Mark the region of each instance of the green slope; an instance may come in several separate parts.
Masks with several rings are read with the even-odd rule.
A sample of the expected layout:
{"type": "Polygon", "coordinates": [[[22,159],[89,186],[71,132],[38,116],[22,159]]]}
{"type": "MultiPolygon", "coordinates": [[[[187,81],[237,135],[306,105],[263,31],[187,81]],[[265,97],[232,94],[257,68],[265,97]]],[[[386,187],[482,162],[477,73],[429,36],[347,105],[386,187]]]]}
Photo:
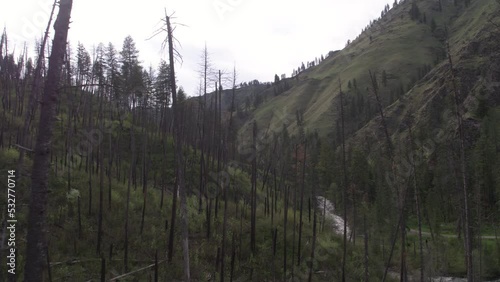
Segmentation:
{"type": "MultiPolygon", "coordinates": [[[[416,1],[420,11],[420,20],[414,20],[410,18],[411,1],[404,2],[391,9],[385,16],[378,20],[347,47],[334,55],[327,58],[317,66],[308,69],[300,74],[297,83],[288,91],[269,100],[255,110],[252,117],[261,127],[282,128],[284,112],[293,120],[287,124],[290,133],[296,130],[294,119],[296,111],[303,111],[306,128],[311,131],[317,130],[320,136],[325,136],[334,130],[333,126],[338,118],[338,106],[339,80],[341,81],[343,90],[347,92],[347,104],[350,96],[360,95],[365,105],[370,103],[370,110],[365,109],[348,118],[348,130],[350,135],[377,115],[374,98],[370,88],[369,69],[376,74],[381,85],[381,97],[384,107],[389,106],[400,97],[399,92],[408,93],[418,80],[421,84],[433,76],[421,77],[434,67],[434,76],[441,75],[443,62],[446,62],[446,33],[448,32],[452,53],[457,54],[468,47],[474,40],[481,40],[480,36],[488,29],[488,20],[492,19],[499,6],[494,0],[483,0],[473,1],[467,8],[461,0],[456,7],[451,1],[443,1],[443,12],[438,11],[438,1],[416,1]],[[357,89],[348,90],[348,83],[356,79],[357,89]],[[382,74],[385,70],[387,81],[386,86],[382,85],[382,74]],[[434,19],[436,26],[434,31],[431,24],[434,19]]],[[[412,89],[411,96],[422,96],[420,100],[427,100],[423,87],[412,89]]],[[[240,137],[247,135],[251,119],[240,131],[240,137]]],[[[485,62],[479,58],[471,63],[474,67],[485,62]]]]}

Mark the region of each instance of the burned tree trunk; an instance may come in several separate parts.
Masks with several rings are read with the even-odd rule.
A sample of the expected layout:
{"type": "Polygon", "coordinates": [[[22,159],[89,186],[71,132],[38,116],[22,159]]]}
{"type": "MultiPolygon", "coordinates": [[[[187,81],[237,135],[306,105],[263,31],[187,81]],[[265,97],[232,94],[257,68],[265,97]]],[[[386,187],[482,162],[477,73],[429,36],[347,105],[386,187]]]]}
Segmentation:
{"type": "Polygon", "coordinates": [[[285,246],[283,249],[283,275],[284,273],[283,280],[286,281],[287,279],[287,247],[286,249],[287,243],[287,225],[288,217],[287,219],[288,211],[288,204],[289,190],[288,186],[285,185],[284,190],[284,209],[283,238],[283,245],[285,246]]]}
{"type": "Polygon", "coordinates": [[[473,250],[470,217],[470,211],[468,201],[468,189],[466,171],[465,146],[465,140],[462,116],[460,112],[460,107],[459,103],[460,95],[456,84],[455,75],[449,44],[447,44],[448,58],[451,75],[454,96],[456,115],[458,126],[460,142],[460,170],[462,181],[464,212],[465,228],[464,232],[465,236],[465,252],[467,275],[467,281],[474,281],[473,260],[473,250]]]}
{"type": "Polygon", "coordinates": [[[190,282],[190,271],[189,250],[188,227],[187,194],[184,176],[184,158],[182,150],[181,114],[178,107],[177,100],[177,94],[174,61],[173,32],[171,26],[170,17],[166,15],[166,22],[168,35],[167,38],[169,50],[170,76],[170,83],[172,94],[173,121],[174,125],[174,137],[176,166],[176,178],[178,186],[180,199],[180,213],[181,221],[180,219],[182,238],[182,243],[184,262],[184,277],[186,282],[190,282]]]}
{"type": "MultiPolygon", "coordinates": [[[[424,275],[425,271],[424,266],[423,243],[422,236],[422,225],[420,201],[420,193],[418,188],[417,177],[417,173],[415,163],[416,162],[412,161],[413,176],[414,194],[416,207],[418,226],[419,253],[420,263],[420,281],[424,282],[424,275]]],[[[409,129],[410,145],[413,150],[414,143],[411,125],[410,124],[409,129]]]]}
{"type": "Polygon", "coordinates": [[[388,157],[391,163],[391,172],[393,177],[397,184],[396,191],[397,197],[399,201],[398,205],[399,211],[399,218],[394,237],[392,243],[387,265],[384,272],[383,281],[386,281],[387,274],[394,250],[399,230],[401,229],[401,256],[400,281],[404,282],[407,280],[406,265],[406,254],[405,237],[406,239],[405,220],[406,190],[397,178],[395,158],[394,157],[394,147],[389,134],[388,131],[387,125],[378,91],[378,84],[375,76],[369,71],[370,78],[372,85],[372,90],[376,99],[387,144],[387,149],[388,157]]]}
{"type": "Polygon", "coordinates": [[[347,187],[348,183],[347,174],[346,161],[345,138],[344,113],[343,98],[343,94],[340,81],[339,79],[340,95],[341,122],[342,128],[342,160],[344,180],[344,187],[342,191],[343,205],[343,215],[344,219],[343,234],[343,245],[342,268],[342,281],[345,282],[346,280],[345,270],[347,255],[347,187]]]}
{"type": "Polygon", "coordinates": [[[256,194],[257,192],[257,153],[256,144],[257,128],[257,124],[254,120],[253,127],[253,139],[252,147],[253,151],[252,168],[252,174],[251,179],[252,177],[251,200],[251,249],[253,254],[257,253],[256,252],[256,210],[257,202],[256,204],[257,198],[256,194]]]}
{"type": "Polygon", "coordinates": [[[46,240],[47,226],[46,221],[48,206],[48,177],[50,165],[49,160],[51,152],[51,145],[53,138],[53,131],[56,113],[56,107],[59,97],[59,84],[66,46],[67,38],[72,7],[73,0],[61,0],[59,13],[54,25],[55,32],[53,42],[51,55],[49,59],[49,65],[48,74],[44,90],[41,111],[38,134],[34,158],[34,162],[32,172],[32,180],[30,208],[28,219],[27,247],[25,269],[25,281],[40,281],[46,262],[46,240]]]}
{"type": "Polygon", "coordinates": [[[304,141],[304,156],[302,166],[303,164],[303,168],[301,180],[300,204],[299,219],[299,232],[298,243],[297,262],[297,266],[300,266],[301,258],[301,244],[302,238],[303,216],[303,203],[304,199],[305,179],[306,162],[307,154],[307,141],[304,141]]]}

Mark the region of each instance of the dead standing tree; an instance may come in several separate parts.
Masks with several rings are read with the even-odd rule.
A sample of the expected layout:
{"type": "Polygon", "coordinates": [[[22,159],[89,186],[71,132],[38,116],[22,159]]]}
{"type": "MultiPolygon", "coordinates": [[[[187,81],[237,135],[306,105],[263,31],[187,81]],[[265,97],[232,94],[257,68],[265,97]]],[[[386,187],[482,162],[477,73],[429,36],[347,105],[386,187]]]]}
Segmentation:
{"type": "MultiPolygon", "coordinates": [[[[417,214],[418,230],[419,249],[420,267],[420,281],[423,282],[424,280],[425,267],[424,262],[423,247],[422,232],[421,205],[420,191],[419,191],[417,179],[417,173],[415,161],[412,161],[413,179],[414,193],[416,209],[417,214]]],[[[409,131],[410,145],[411,150],[414,150],[415,146],[415,142],[414,142],[412,130],[412,125],[409,121],[408,127],[409,131]]]]}
{"type": "Polygon", "coordinates": [[[341,122],[342,130],[341,128],[342,148],[342,162],[344,181],[344,186],[342,191],[343,207],[343,217],[344,221],[343,232],[343,245],[342,266],[342,281],[345,282],[346,280],[346,273],[345,273],[347,254],[347,195],[347,188],[348,184],[346,162],[345,137],[344,109],[344,95],[342,91],[341,82],[339,78],[339,92],[340,100],[341,118],[341,122]]]}
{"type": "Polygon", "coordinates": [[[470,218],[470,212],[468,200],[469,194],[467,182],[466,169],[465,142],[465,136],[462,115],[460,111],[460,95],[456,81],[456,70],[455,72],[449,44],[447,41],[447,49],[449,66],[451,77],[451,81],[455,104],[456,118],[458,124],[458,128],[460,147],[460,172],[462,180],[461,186],[463,193],[463,203],[465,227],[464,226],[465,246],[465,254],[467,274],[467,281],[469,282],[474,281],[473,256],[473,249],[470,218]]]}
{"type": "Polygon", "coordinates": [[[186,282],[190,281],[189,241],[188,236],[188,221],[187,198],[187,193],[185,185],[185,172],[184,159],[182,147],[182,122],[177,99],[177,92],[175,72],[175,60],[174,53],[178,58],[182,58],[174,46],[174,41],[173,30],[171,23],[171,16],[168,16],[165,10],[165,18],[164,22],[165,26],[159,31],[163,31],[166,26],[167,37],[163,43],[163,47],[168,44],[168,49],[170,73],[170,86],[172,93],[172,104],[173,114],[174,136],[175,156],[176,164],[176,183],[180,198],[180,219],[184,265],[184,278],[186,282]]]}
{"type": "Polygon", "coordinates": [[[47,245],[46,240],[47,227],[46,220],[48,209],[48,177],[50,166],[51,145],[53,138],[53,132],[56,114],[56,108],[59,98],[59,85],[65,53],[73,0],[61,0],[59,4],[59,12],[54,25],[55,32],[52,47],[52,51],[49,60],[49,68],[43,94],[43,99],[41,107],[40,119],[32,172],[32,179],[30,209],[28,217],[27,249],[26,253],[25,274],[25,281],[39,281],[43,276],[43,271],[46,264],[47,245]]]}
{"type": "Polygon", "coordinates": [[[405,240],[406,236],[405,223],[405,219],[406,191],[401,182],[397,177],[397,167],[394,154],[394,146],[390,137],[382,104],[379,94],[378,81],[377,83],[376,75],[369,71],[369,74],[372,85],[372,90],[377,102],[379,112],[383,129],[387,144],[387,152],[391,165],[391,171],[393,178],[397,185],[396,192],[398,200],[399,216],[398,222],[392,243],[387,265],[384,272],[383,281],[386,281],[388,269],[392,258],[395,245],[399,231],[401,230],[401,255],[400,282],[407,282],[406,267],[406,253],[405,240]]]}

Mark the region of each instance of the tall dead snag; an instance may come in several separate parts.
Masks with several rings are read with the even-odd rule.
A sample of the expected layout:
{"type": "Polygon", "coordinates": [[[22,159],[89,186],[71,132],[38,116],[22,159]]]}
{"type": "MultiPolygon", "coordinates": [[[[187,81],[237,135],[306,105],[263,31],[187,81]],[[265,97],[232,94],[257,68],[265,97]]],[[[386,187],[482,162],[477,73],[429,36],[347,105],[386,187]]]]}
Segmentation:
{"type": "Polygon", "coordinates": [[[255,120],[253,124],[252,137],[252,149],[253,149],[252,153],[254,154],[252,160],[252,171],[251,180],[252,184],[251,193],[251,249],[254,256],[256,252],[256,210],[257,202],[256,204],[257,198],[256,194],[257,184],[257,149],[256,145],[257,131],[257,124],[255,120]]]}
{"type": "MultiPolygon", "coordinates": [[[[311,255],[310,259],[309,268],[308,282],[312,282],[313,271],[315,258],[317,235],[317,210],[315,206],[312,207],[313,213],[313,227],[311,251],[311,255]]],[[[311,199],[316,199],[316,187],[318,183],[316,182],[317,176],[313,168],[311,171],[312,176],[311,179],[312,183],[311,188],[311,199]]],[[[314,154],[312,158],[310,166],[314,168],[314,165],[318,163],[318,154],[314,154]]],[[[312,150],[313,152],[318,150],[319,140],[313,140],[313,144],[315,145],[312,150]]],[[[310,204],[313,205],[315,204],[310,204]]]]}
{"type": "Polygon", "coordinates": [[[297,191],[299,170],[298,171],[299,163],[298,152],[299,146],[297,143],[295,146],[295,179],[294,188],[292,210],[293,208],[293,220],[292,227],[293,225],[292,242],[291,271],[291,278],[293,282],[294,276],[294,265],[295,249],[296,227],[296,222],[297,200],[297,191]]]}
{"type": "MultiPolygon", "coordinates": [[[[231,188],[231,183],[224,183],[224,179],[220,179],[218,185],[220,185],[222,190],[223,195],[224,207],[223,216],[222,239],[221,245],[222,245],[221,249],[220,274],[220,282],[224,282],[225,276],[225,267],[226,245],[227,230],[228,212],[228,208],[227,189],[231,188]]],[[[224,157],[223,163],[224,161],[224,166],[226,166],[226,160],[224,157]]],[[[224,144],[224,150],[228,149],[227,148],[225,142],[224,144]]],[[[234,242],[234,238],[233,236],[233,240],[234,242]]]]}
{"type": "Polygon", "coordinates": [[[148,163],[149,161],[147,156],[148,146],[147,147],[148,141],[148,134],[145,130],[147,121],[145,111],[146,106],[145,106],[147,98],[147,94],[143,94],[144,96],[143,108],[142,109],[143,113],[142,128],[143,140],[142,173],[143,198],[143,204],[141,220],[140,233],[142,236],[144,228],[145,217],[147,202],[147,193],[148,193],[147,189],[148,167],[148,163]]]}
{"type": "MultiPolygon", "coordinates": [[[[228,208],[228,204],[227,191],[231,186],[231,175],[228,183],[224,183],[224,179],[219,179],[218,184],[222,189],[224,205],[223,217],[223,221],[221,249],[221,262],[220,281],[224,282],[225,276],[225,269],[226,243],[227,232],[228,208]]],[[[226,167],[227,163],[228,151],[228,144],[229,136],[231,129],[231,125],[229,125],[222,137],[222,157],[223,167],[226,167]]],[[[236,73],[234,70],[233,91],[235,86],[234,86],[236,78],[236,73]]],[[[220,115],[221,130],[222,132],[222,119],[220,115]]],[[[233,235],[233,243],[234,241],[234,233],[233,235]]],[[[232,118],[232,112],[231,115],[230,121],[232,118]]]]}
{"type": "MultiPolygon", "coordinates": [[[[125,212],[124,249],[124,268],[127,273],[128,269],[128,254],[129,232],[129,221],[130,199],[130,193],[131,187],[133,180],[135,168],[136,160],[136,147],[135,134],[133,126],[131,126],[130,131],[130,137],[131,157],[127,187],[126,207],[125,212]]],[[[135,124],[135,112],[132,111],[132,125],[135,124]]],[[[89,212],[90,210],[90,203],[89,205],[89,212]]]]}
{"type": "MultiPolygon", "coordinates": [[[[98,164],[100,170],[99,173],[99,200],[98,223],[97,242],[96,253],[101,256],[101,248],[103,229],[103,204],[104,198],[103,200],[104,194],[104,149],[101,145],[98,148],[98,164]]],[[[99,94],[100,98],[99,105],[99,128],[100,132],[103,132],[104,128],[103,103],[104,105],[104,91],[100,89],[99,94]]]]}
{"type": "Polygon", "coordinates": [[[393,178],[398,185],[396,191],[399,203],[399,219],[393,239],[387,265],[384,272],[383,281],[385,281],[387,276],[389,266],[391,261],[399,230],[401,229],[401,256],[400,281],[403,282],[407,281],[406,268],[406,247],[405,243],[406,233],[405,215],[406,191],[399,183],[399,181],[396,177],[396,167],[394,155],[394,147],[389,135],[381,101],[378,92],[378,84],[375,76],[369,71],[370,78],[372,85],[372,90],[375,96],[377,102],[383,128],[386,139],[388,156],[391,163],[391,170],[393,178]]]}
{"type": "Polygon", "coordinates": [[[46,240],[47,226],[46,221],[48,206],[48,177],[50,165],[49,161],[53,136],[53,131],[56,114],[56,107],[58,103],[59,95],[59,85],[66,46],[67,38],[72,7],[73,0],[61,0],[59,5],[60,7],[58,15],[54,25],[55,32],[52,47],[52,51],[49,60],[49,67],[43,95],[38,133],[34,157],[34,162],[32,170],[32,180],[30,206],[28,220],[27,247],[25,269],[25,281],[29,282],[34,281],[40,281],[43,276],[43,272],[46,261],[47,245],[46,240]]]}
{"type": "Polygon", "coordinates": [[[473,257],[472,253],[473,249],[472,242],[469,208],[468,203],[468,193],[465,158],[465,138],[463,126],[463,121],[460,110],[460,94],[456,85],[455,72],[451,55],[449,43],[447,43],[447,48],[450,72],[451,72],[451,77],[455,103],[456,117],[458,125],[460,146],[460,171],[462,178],[462,183],[463,195],[465,228],[464,232],[465,240],[465,255],[467,271],[467,280],[470,282],[474,280],[473,263],[473,257]]]}
{"type": "Polygon", "coordinates": [[[347,178],[346,157],[345,144],[345,132],[344,119],[343,94],[340,79],[339,80],[340,101],[341,115],[342,137],[342,155],[343,165],[344,183],[344,187],[342,191],[343,205],[344,230],[343,231],[343,245],[342,268],[342,282],[346,281],[345,273],[345,269],[347,256],[347,187],[348,183],[347,178]]]}
{"type": "Polygon", "coordinates": [[[207,231],[207,239],[210,239],[210,212],[209,207],[211,210],[211,200],[206,191],[208,164],[209,164],[210,156],[211,138],[207,137],[207,132],[211,131],[210,127],[211,123],[207,122],[210,118],[209,108],[207,102],[207,84],[213,75],[212,68],[206,44],[205,45],[202,55],[203,62],[201,65],[201,69],[200,73],[202,77],[202,82],[200,85],[200,93],[199,102],[201,115],[199,119],[201,124],[201,128],[199,128],[200,134],[200,148],[201,152],[200,163],[199,186],[200,191],[198,201],[198,212],[201,213],[203,204],[203,195],[206,199],[207,231]],[[203,99],[201,96],[203,93],[203,99]]]}
{"type": "MultiPolygon", "coordinates": [[[[424,274],[425,272],[424,267],[423,244],[422,235],[421,212],[420,193],[418,188],[417,177],[417,173],[416,168],[415,161],[412,160],[413,177],[414,193],[416,208],[418,224],[418,231],[419,247],[420,269],[420,281],[424,282],[424,274]]],[[[413,139],[412,128],[411,123],[409,126],[409,130],[410,146],[413,151],[415,143],[413,139]]]]}
{"type": "Polygon", "coordinates": [[[287,232],[288,212],[288,206],[289,188],[286,184],[284,187],[284,199],[283,197],[284,203],[284,213],[283,234],[283,245],[285,246],[283,249],[283,281],[287,281],[287,250],[286,246],[287,242],[287,232]]]}
{"type": "Polygon", "coordinates": [[[236,155],[236,139],[237,139],[234,133],[233,124],[233,113],[235,110],[235,101],[236,83],[237,77],[236,68],[234,65],[233,74],[233,83],[231,101],[230,116],[229,120],[228,133],[228,140],[227,138],[229,148],[228,149],[228,154],[230,159],[235,159],[236,155]]]}
{"type": "MultiPolygon", "coordinates": [[[[222,123],[222,102],[221,104],[223,87],[222,86],[221,79],[222,75],[219,69],[219,86],[218,91],[214,94],[218,97],[217,101],[216,108],[218,108],[216,119],[216,124],[218,128],[218,133],[217,140],[218,138],[217,147],[217,171],[221,171],[221,160],[223,156],[223,150],[224,145],[222,123]]],[[[216,198],[215,217],[217,218],[219,206],[219,196],[220,192],[219,189],[219,185],[217,185],[216,188],[217,189],[216,198]]],[[[221,178],[217,174],[217,182],[219,183],[221,178]]]]}
{"type": "Polygon", "coordinates": [[[299,234],[298,241],[297,262],[297,266],[300,266],[301,258],[301,246],[302,238],[303,216],[303,203],[304,199],[305,179],[306,162],[307,156],[307,142],[304,136],[304,150],[302,164],[303,167],[301,181],[300,201],[299,222],[299,234]]]}
{"type": "Polygon", "coordinates": [[[366,209],[363,214],[363,222],[364,250],[364,280],[365,282],[369,282],[369,276],[370,278],[369,271],[369,261],[368,248],[369,250],[368,243],[368,235],[366,219],[366,209]]]}
{"type": "Polygon", "coordinates": [[[221,243],[222,247],[221,246],[220,269],[220,282],[224,282],[225,276],[225,256],[227,229],[227,205],[228,207],[227,198],[227,193],[226,191],[229,187],[224,186],[224,184],[219,184],[223,187],[221,187],[223,195],[224,207],[222,235],[221,243]]]}
{"type": "Polygon", "coordinates": [[[171,25],[170,18],[165,12],[167,31],[167,37],[169,58],[170,76],[170,83],[172,94],[173,121],[174,125],[174,138],[176,167],[176,178],[179,191],[180,201],[180,221],[182,237],[182,243],[184,262],[184,278],[186,282],[190,282],[190,266],[189,255],[188,222],[187,199],[187,195],[184,176],[184,158],[182,150],[182,130],[180,113],[177,102],[177,90],[176,85],[174,53],[173,39],[173,31],[171,25]]]}

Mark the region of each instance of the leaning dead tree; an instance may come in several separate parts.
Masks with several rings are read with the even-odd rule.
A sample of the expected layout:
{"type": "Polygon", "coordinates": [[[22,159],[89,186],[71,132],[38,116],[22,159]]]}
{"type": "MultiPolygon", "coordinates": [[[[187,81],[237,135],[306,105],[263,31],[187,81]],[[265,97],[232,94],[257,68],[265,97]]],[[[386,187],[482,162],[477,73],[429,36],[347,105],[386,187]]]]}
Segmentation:
{"type": "Polygon", "coordinates": [[[28,219],[27,248],[25,268],[25,281],[29,282],[42,280],[44,268],[46,264],[47,245],[46,240],[47,226],[46,221],[48,209],[48,178],[50,166],[50,162],[51,147],[53,139],[53,132],[56,114],[56,108],[59,98],[59,85],[66,49],[66,45],[71,13],[73,0],[61,0],[59,4],[59,12],[56,20],[54,24],[55,31],[49,63],[47,78],[44,89],[37,140],[35,149],[34,160],[32,171],[32,178],[30,208],[28,219]]]}
{"type": "MultiPolygon", "coordinates": [[[[34,72],[31,93],[29,97],[28,107],[29,107],[25,117],[24,123],[19,140],[20,140],[20,145],[28,147],[28,139],[27,137],[29,134],[30,125],[34,118],[36,112],[37,106],[36,102],[38,98],[40,92],[42,80],[42,72],[43,62],[45,59],[45,51],[46,45],[49,35],[50,30],[50,26],[52,22],[56,6],[56,0],[54,2],[49,19],[40,48],[34,72]]],[[[23,171],[22,170],[25,153],[24,149],[20,151],[18,162],[18,182],[22,176],[23,171]]]]}

